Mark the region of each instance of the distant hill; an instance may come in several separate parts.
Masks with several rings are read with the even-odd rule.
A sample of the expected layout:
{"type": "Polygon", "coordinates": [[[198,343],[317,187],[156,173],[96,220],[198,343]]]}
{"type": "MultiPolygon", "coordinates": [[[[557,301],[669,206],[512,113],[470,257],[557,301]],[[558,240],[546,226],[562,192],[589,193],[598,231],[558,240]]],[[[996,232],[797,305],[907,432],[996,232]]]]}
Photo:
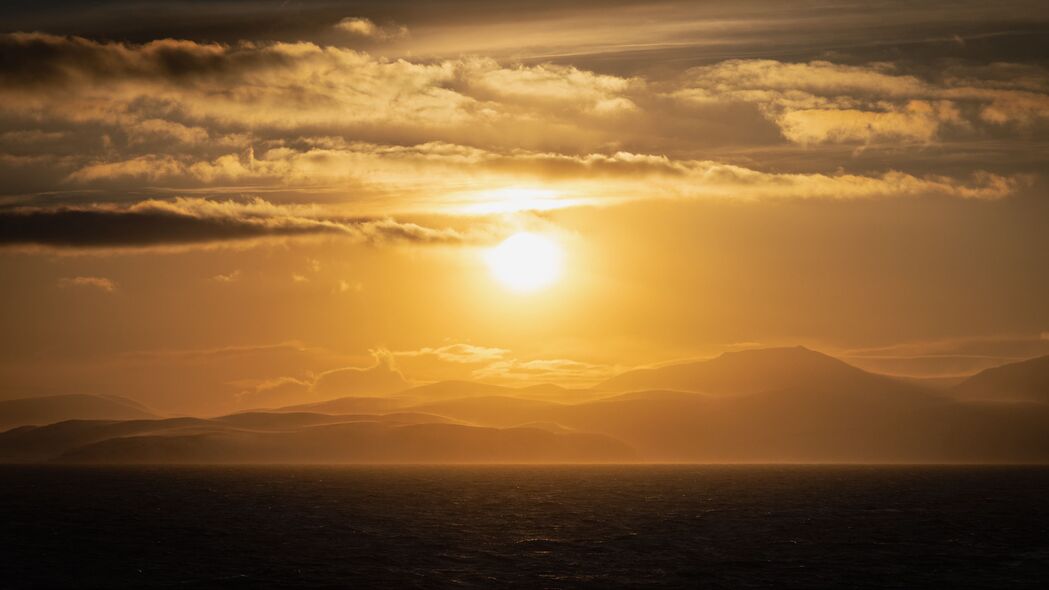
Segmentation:
{"type": "Polygon", "coordinates": [[[619,462],[632,460],[635,456],[628,446],[607,436],[587,434],[559,434],[536,428],[495,429],[446,424],[393,425],[380,422],[353,422],[305,428],[287,432],[222,432],[194,435],[126,437],[110,439],[75,449],[60,456],[59,462],[94,463],[267,463],[271,464],[302,463],[508,463],[619,462]]]}
{"type": "Polygon", "coordinates": [[[551,400],[558,401],[566,397],[577,397],[581,399],[590,399],[594,397],[593,393],[585,390],[572,390],[551,384],[541,384],[523,387],[509,387],[462,380],[449,380],[408,388],[388,396],[378,397],[349,396],[318,402],[273,408],[262,408],[248,411],[256,412],[285,413],[305,412],[335,414],[378,413],[391,412],[412,405],[435,403],[468,398],[495,397],[512,397],[524,399],[551,400]]]}
{"type": "Polygon", "coordinates": [[[72,394],[44,397],[28,398],[0,401],[0,431],[24,425],[44,425],[72,419],[105,420],[128,420],[156,418],[156,415],[140,404],[125,398],[114,396],[72,394]]]}
{"type": "Polygon", "coordinates": [[[965,381],[969,377],[965,376],[943,376],[923,377],[894,375],[893,378],[902,382],[937,391],[948,391],[965,381]]]}
{"type": "Polygon", "coordinates": [[[417,400],[423,402],[473,397],[504,395],[510,388],[506,387],[463,380],[447,380],[409,388],[396,393],[397,398],[417,400]]]}
{"type": "Polygon", "coordinates": [[[506,396],[533,399],[561,400],[566,397],[577,397],[590,398],[589,392],[569,389],[553,384],[540,384],[522,387],[512,387],[495,385],[463,380],[448,380],[409,388],[397,393],[394,397],[415,403],[424,403],[474,397],[506,396]]]}
{"type": "Polygon", "coordinates": [[[48,462],[72,449],[108,439],[157,433],[201,432],[216,428],[211,421],[199,418],[170,418],[172,419],[115,421],[107,420],[71,420],[43,426],[23,426],[0,433],[0,463],[48,462]]]}
{"type": "Polygon", "coordinates": [[[387,397],[370,397],[350,396],[324,401],[255,411],[276,412],[304,412],[338,414],[373,413],[379,413],[392,411],[403,405],[401,401],[387,397]]]}
{"type": "Polygon", "coordinates": [[[303,412],[291,413],[245,412],[210,419],[211,423],[218,423],[244,429],[259,430],[290,430],[303,427],[340,423],[377,421],[396,424],[449,423],[455,421],[441,416],[414,412],[400,412],[384,414],[343,414],[339,415],[303,412]]]}
{"type": "MultiPolygon", "coordinates": [[[[623,461],[732,462],[1049,463],[1049,403],[1004,403],[1000,401],[966,401],[905,380],[865,372],[831,357],[802,347],[730,353],[712,360],[626,373],[605,384],[609,389],[581,392],[553,387],[511,388],[462,381],[435,383],[381,398],[351,397],[273,411],[247,412],[209,419],[73,420],[45,426],[26,426],[0,433],[0,462],[67,461],[93,463],[385,463],[584,462],[623,461]]],[[[973,398],[1042,400],[1046,358],[989,370],[963,383],[973,398]]]]}
{"type": "Polygon", "coordinates": [[[630,443],[646,458],[668,461],[729,462],[879,462],[931,463],[950,462],[1049,462],[1049,408],[1038,411],[1012,406],[963,403],[939,398],[903,385],[870,390],[792,389],[726,396],[695,394],[671,397],[661,394],[648,397],[642,395],[567,406],[543,418],[581,431],[605,433],[630,443]]]}
{"type": "Polygon", "coordinates": [[[484,417],[498,424],[525,423],[552,423],[578,431],[606,434],[632,445],[646,460],[696,462],[889,462],[920,463],[1049,462],[1049,405],[1037,410],[1016,405],[965,403],[941,398],[890,380],[881,388],[849,390],[796,388],[756,393],[717,396],[682,392],[637,392],[579,404],[505,405],[500,409],[493,404],[448,403],[431,411],[485,425],[484,417]]]}
{"type": "Polygon", "coordinates": [[[930,389],[857,369],[828,356],[802,348],[729,353],[714,360],[631,373],[612,382],[611,389],[622,388],[628,391],[581,403],[561,404],[497,397],[468,398],[417,405],[414,409],[490,426],[530,423],[553,423],[573,430],[606,434],[633,445],[645,459],[663,461],[744,462],[1049,462],[1049,408],[1038,410],[998,404],[961,403],[930,389]],[[660,384],[664,389],[632,390],[647,384],[660,384]]]}
{"type": "Polygon", "coordinates": [[[1006,401],[1023,401],[1049,403],[1049,355],[1023,361],[1012,363],[982,371],[964,381],[953,388],[953,392],[961,398],[1006,401]]]}
{"type": "Polygon", "coordinates": [[[274,463],[479,463],[622,462],[637,459],[630,446],[605,435],[553,431],[549,428],[529,427],[498,429],[452,424],[437,416],[403,413],[385,415],[336,417],[317,414],[249,413],[208,420],[193,418],[146,421],[72,421],[38,427],[23,427],[0,434],[0,461],[8,462],[145,463],[195,463],[199,464],[274,463]]]}
{"type": "Polygon", "coordinates": [[[723,395],[758,392],[799,387],[833,387],[852,386],[858,383],[882,382],[887,378],[869,373],[827,355],[800,346],[787,348],[772,348],[725,353],[713,359],[630,371],[612,378],[596,387],[600,391],[617,392],[656,390],[681,390],[723,395]]]}
{"type": "Polygon", "coordinates": [[[546,401],[494,395],[446,400],[412,406],[411,410],[449,417],[484,426],[507,427],[522,423],[542,422],[545,417],[552,415],[561,404],[546,401]]]}

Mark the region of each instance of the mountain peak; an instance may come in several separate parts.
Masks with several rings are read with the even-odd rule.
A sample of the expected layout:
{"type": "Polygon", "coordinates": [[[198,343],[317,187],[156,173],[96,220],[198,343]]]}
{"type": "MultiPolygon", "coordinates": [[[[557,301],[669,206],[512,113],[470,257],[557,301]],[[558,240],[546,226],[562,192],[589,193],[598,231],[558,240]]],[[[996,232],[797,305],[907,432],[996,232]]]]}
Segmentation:
{"type": "Polygon", "coordinates": [[[1026,401],[1049,402],[1049,354],[984,370],[965,380],[954,388],[955,392],[963,398],[1005,401],[1026,401]]]}
{"type": "Polygon", "coordinates": [[[802,346],[755,349],[726,352],[710,360],[688,362],[660,367],[630,371],[607,381],[598,388],[608,391],[632,391],[650,389],[667,389],[719,394],[748,393],[798,387],[824,387],[845,383],[851,380],[867,380],[873,376],[836,358],[802,346]]]}
{"type": "Polygon", "coordinates": [[[791,346],[745,349],[741,350],[724,352],[711,360],[716,360],[722,358],[741,358],[745,357],[758,358],[806,359],[811,358],[827,359],[837,362],[842,362],[835,358],[820,352],[811,349],[801,345],[791,346]]]}

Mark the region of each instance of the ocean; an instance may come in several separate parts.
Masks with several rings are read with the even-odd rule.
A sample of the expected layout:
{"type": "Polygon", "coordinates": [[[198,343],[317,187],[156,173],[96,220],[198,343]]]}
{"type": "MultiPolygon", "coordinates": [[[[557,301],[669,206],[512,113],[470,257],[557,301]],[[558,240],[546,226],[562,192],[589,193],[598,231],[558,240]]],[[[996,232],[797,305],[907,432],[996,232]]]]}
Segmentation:
{"type": "Polygon", "coordinates": [[[0,588],[582,588],[1049,588],[1049,467],[726,466],[107,467],[0,466],[0,588]]]}

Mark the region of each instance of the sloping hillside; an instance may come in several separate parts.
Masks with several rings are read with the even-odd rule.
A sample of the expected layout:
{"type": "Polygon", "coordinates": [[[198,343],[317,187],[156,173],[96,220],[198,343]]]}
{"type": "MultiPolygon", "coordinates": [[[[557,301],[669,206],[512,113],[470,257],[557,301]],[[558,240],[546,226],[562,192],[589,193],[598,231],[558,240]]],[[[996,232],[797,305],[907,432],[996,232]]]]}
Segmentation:
{"type": "Polygon", "coordinates": [[[737,394],[803,387],[868,387],[882,383],[887,377],[868,373],[827,355],[801,347],[750,350],[725,353],[711,360],[683,363],[654,368],[630,371],[612,378],[598,386],[599,391],[618,392],[654,390],[675,390],[701,392],[712,394],[737,394]]]}
{"type": "Polygon", "coordinates": [[[24,425],[41,425],[74,419],[97,420],[127,420],[155,418],[157,416],[140,404],[123,397],[77,394],[29,398],[0,401],[0,431],[24,425]]]}
{"type": "Polygon", "coordinates": [[[1049,403],[1049,356],[1044,356],[985,370],[967,379],[953,388],[953,392],[960,398],[1005,401],[1023,401],[1049,403]]]}
{"type": "Polygon", "coordinates": [[[319,414],[266,414],[250,413],[209,420],[192,418],[146,421],[72,421],[39,427],[26,426],[0,434],[0,462],[148,463],[195,463],[200,464],[275,463],[499,463],[624,462],[638,459],[630,446],[604,435],[554,431],[549,428],[528,427],[501,429],[453,424],[437,416],[401,413],[369,416],[327,416],[319,414]]]}

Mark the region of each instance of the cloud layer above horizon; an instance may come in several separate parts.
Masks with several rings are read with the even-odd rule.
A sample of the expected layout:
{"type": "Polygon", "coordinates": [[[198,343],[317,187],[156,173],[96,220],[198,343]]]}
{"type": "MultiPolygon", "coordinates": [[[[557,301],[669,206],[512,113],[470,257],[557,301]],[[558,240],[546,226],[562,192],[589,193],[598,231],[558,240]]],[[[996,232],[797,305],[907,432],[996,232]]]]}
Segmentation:
{"type": "Polygon", "coordinates": [[[618,370],[762,345],[808,345],[896,375],[949,377],[1043,352],[1049,324],[1049,191],[1049,5],[1034,0],[825,3],[742,0],[735,2],[403,2],[300,0],[151,3],[148,13],[126,1],[45,0],[0,6],[0,271],[6,279],[0,303],[0,369],[10,396],[74,390],[153,396],[158,407],[231,408],[246,400],[291,402],[444,379],[470,379],[502,384],[592,385],[618,370]],[[564,251],[560,280],[530,294],[508,292],[485,267],[482,250],[518,231],[542,232],[564,251]],[[151,391],[154,370],[172,382],[151,391]]]}
{"type": "Polygon", "coordinates": [[[931,75],[927,67],[885,62],[846,64],[823,60],[730,59],[660,75],[613,75],[559,63],[514,63],[483,56],[432,59],[386,58],[361,50],[307,41],[212,43],[165,38],[141,44],[20,32],[0,34],[0,168],[8,182],[3,190],[10,205],[35,206],[60,200],[123,202],[191,195],[201,199],[257,198],[335,208],[343,215],[376,216],[502,210],[503,192],[522,187],[548,195],[541,203],[509,203],[516,210],[659,199],[859,199],[937,196],[1000,200],[1037,182],[1040,170],[1022,163],[1030,143],[1043,141],[1049,128],[1049,70],[1037,63],[953,63],[931,75]],[[1017,146],[1002,148],[1004,136],[1017,146]]]}

